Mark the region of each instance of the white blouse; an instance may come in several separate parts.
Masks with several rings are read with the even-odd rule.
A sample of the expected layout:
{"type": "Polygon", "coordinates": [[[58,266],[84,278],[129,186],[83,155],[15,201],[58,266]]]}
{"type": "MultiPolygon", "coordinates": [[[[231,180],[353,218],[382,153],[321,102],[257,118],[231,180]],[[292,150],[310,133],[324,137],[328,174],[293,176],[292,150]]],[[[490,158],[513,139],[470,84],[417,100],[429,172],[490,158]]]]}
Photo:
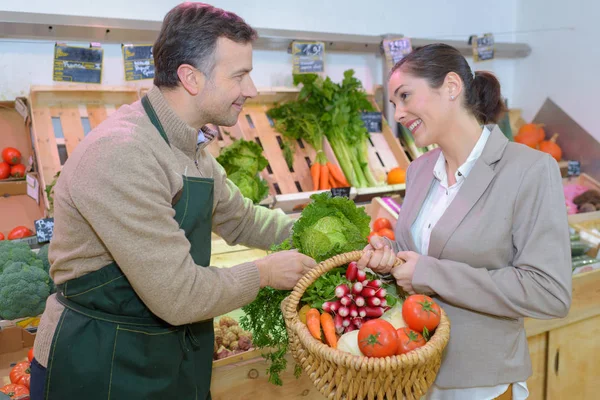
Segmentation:
{"type": "MultiPolygon", "coordinates": [[[[434,168],[433,173],[436,179],[433,183],[417,217],[411,228],[411,233],[418,252],[424,255],[428,254],[431,232],[448,207],[454,199],[471,171],[476,161],[481,155],[491,133],[488,128],[484,126],[480,137],[464,164],[460,166],[455,174],[456,184],[448,186],[448,179],[446,169],[446,160],[444,154],[441,152],[434,168]]],[[[424,399],[431,400],[492,400],[504,393],[508,388],[509,384],[503,384],[493,387],[464,388],[456,389],[441,389],[434,385],[430,389],[424,399]]],[[[526,382],[520,382],[513,385],[512,395],[514,400],[525,400],[529,394],[526,382]]]]}

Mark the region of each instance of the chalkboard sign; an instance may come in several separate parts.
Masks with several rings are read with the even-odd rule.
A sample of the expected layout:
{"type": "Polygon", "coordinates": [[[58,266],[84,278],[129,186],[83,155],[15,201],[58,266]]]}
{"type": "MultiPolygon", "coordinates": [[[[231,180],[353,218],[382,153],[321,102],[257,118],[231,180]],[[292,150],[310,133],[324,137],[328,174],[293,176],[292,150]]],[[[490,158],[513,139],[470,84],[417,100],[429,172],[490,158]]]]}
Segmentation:
{"type": "Polygon", "coordinates": [[[293,74],[314,73],[324,72],[324,60],[325,44],[322,42],[314,42],[294,41],[291,45],[291,51],[293,58],[293,74]]]}
{"type": "Polygon", "coordinates": [[[473,53],[474,62],[489,60],[493,59],[495,54],[494,47],[494,39],[493,34],[489,33],[485,33],[483,37],[479,37],[476,35],[472,35],[469,40],[472,47],[473,53]]]}
{"type": "Polygon", "coordinates": [[[337,188],[332,188],[331,191],[332,197],[344,197],[349,198],[350,196],[351,187],[341,187],[337,188]]]}
{"type": "Polygon", "coordinates": [[[125,79],[128,81],[134,81],[154,78],[155,72],[154,62],[152,50],[152,45],[132,45],[128,44],[126,45],[122,45],[122,51],[124,63],[125,75],[125,79]]]}
{"type": "Polygon", "coordinates": [[[77,47],[62,45],[57,43],[55,46],[53,76],[53,81],[66,82],[93,83],[100,84],[101,82],[103,63],[103,49],[99,48],[91,48],[77,47]]]}
{"type": "Polygon", "coordinates": [[[382,45],[386,59],[387,67],[390,70],[397,63],[401,60],[408,54],[412,51],[412,46],[410,38],[398,38],[396,39],[385,39],[382,44],[382,45]]]}
{"type": "Polygon", "coordinates": [[[382,132],[382,112],[361,112],[361,118],[368,132],[382,132]]]}
{"type": "Polygon", "coordinates": [[[575,161],[569,160],[568,163],[567,176],[570,177],[576,177],[580,175],[581,171],[581,165],[580,161],[575,161]]]}
{"type": "Polygon", "coordinates": [[[44,243],[49,242],[52,238],[53,234],[54,222],[54,218],[47,218],[45,219],[41,219],[34,222],[35,226],[38,243],[44,243]]]}

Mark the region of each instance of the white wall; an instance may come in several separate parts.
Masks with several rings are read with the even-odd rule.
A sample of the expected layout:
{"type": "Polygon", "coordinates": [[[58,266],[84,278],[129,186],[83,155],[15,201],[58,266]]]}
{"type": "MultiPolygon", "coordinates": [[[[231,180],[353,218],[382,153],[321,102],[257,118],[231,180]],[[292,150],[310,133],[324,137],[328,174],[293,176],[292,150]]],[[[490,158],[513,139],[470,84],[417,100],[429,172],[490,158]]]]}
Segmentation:
{"type": "MultiPolygon", "coordinates": [[[[211,4],[237,13],[254,27],[374,35],[389,33],[402,33],[408,36],[423,38],[466,40],[470,34],[488,32],[513,32],[515,28],[517,0],[502,2],[492,2],[483,7],[477,0],[464,0],[429,2],[417,2],[405,0],[373,0],[369,2],[354,0],[305,0],[301,1],[281,0],[277,1],[257,0],[215,0],[211,4]]],[[[52,66],[53,44],[49,42],[0,40],[0,98],[8,99],[27,94],[31,84],[57,84],[52,81],[52,66]]],[[[96,2],[76,0],[30,0],[22,2],[1,0],[0,10],[148,20],[161,20],[166,12],[181,1],[169,0],[105,0],[96,2]]],[[[326,73],[336,80],[341,79],[344,70],[353,68],[366,87],[371,90],[373,84],[382,84],[381,58],[374,55],[330,54],[326,55],[326,73]]],[[[291,86],[291,57],[287,54],[278,52],[256,51],[254,57],[255,68],[252,76],[258,86],[291,86]]],[[[119,45],[104,45],[105,53],[103,83],[109,85],[119,85],[126,84],[119,45]]],[[[495,60],[475,65],[475,69],[486,69],[495,72],[503,85],[504,95],[512,100],[515,60],[495,60]]],[[[511,34],[496,35],[497,41],[513,41],[515,36],[511,34]]]]}
{"type": "Polygon", "coordinates": [[[544,31],[517,35],[517,40],[528,42],[534,50],[528,58],[520,60],[516,63],[514,92],[515,101],[513,105],[523,108],[525,120],[531,120],[543,104],[546,98],[550,98],[594,137],[600,141],[600,126],[597,121],[600,87],[600,48],[597,41],[600,36],[598,21],[600,14],[600,2],[589,0],[572,0],[567,3],[559,0],[523,0],[518,3],[517,16],[517,30],[544,31]],[[571,27],[575,30],[558,30],[562,27],[571,27]]]}

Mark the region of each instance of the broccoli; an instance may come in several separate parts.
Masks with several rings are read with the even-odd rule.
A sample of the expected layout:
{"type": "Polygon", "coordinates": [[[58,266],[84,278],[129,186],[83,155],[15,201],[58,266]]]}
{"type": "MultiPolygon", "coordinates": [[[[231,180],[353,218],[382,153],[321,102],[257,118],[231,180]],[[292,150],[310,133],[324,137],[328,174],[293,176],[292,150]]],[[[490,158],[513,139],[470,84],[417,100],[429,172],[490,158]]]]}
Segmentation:
{"type": "Polygon", "coordinates": [[[37,267],[43,270],[44,268],[43,263],[26,243],[9,241],[5,242],[0,240],[0,275],[4,269],[15,262],[20,262],[28,265],[37,267]]]}
{"type": "Polygon", "coordinates": [[[15,262],[5,267],[0,276],[0,318],[11,320],[19,318],[34,317],[41,314],[45,308],[46,300],[50,294],[50,277],[43,269],[21,262],[15,262]]]}

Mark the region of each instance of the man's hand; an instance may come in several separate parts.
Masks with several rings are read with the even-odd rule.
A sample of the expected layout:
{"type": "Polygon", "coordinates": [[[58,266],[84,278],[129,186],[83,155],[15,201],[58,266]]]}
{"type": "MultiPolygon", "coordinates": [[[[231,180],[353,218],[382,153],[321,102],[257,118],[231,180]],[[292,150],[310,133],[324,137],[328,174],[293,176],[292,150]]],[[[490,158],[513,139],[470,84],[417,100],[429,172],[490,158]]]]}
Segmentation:
{"type": "Polygon", "coordinates": [[[405,260],[405,263],[396,267],[391,270],[391,273],[394,277],[398,286],[402,288],[406,292],[409,294],[415,294],[415,292],[412,285],[412,281],[416,265],[419,259],[420,255],[417,253],[410,251],[402,251],[397,253],[397,257],[405,260]]]}
{"type": "Polygon", "coordinates": [[[255,261],[259,270],[260,278],[260,287],[270,286],[275,289],[286,290],[292,290],[300,278],[317,265],[315,260],[294,250],[287,250],[274,253],[255,261]]]}
{"type": "Polygon", "coordinates": [[[364,253],[360,260],[356,263],[359,269],[369,268],[375,272],[384,275],[390,273],[390,272],[396,261],[396,256],[393,251],[387,243],[385,239],[377,235],[373,235],[370,240],[370,243],[363,249],[364,253]]]}

